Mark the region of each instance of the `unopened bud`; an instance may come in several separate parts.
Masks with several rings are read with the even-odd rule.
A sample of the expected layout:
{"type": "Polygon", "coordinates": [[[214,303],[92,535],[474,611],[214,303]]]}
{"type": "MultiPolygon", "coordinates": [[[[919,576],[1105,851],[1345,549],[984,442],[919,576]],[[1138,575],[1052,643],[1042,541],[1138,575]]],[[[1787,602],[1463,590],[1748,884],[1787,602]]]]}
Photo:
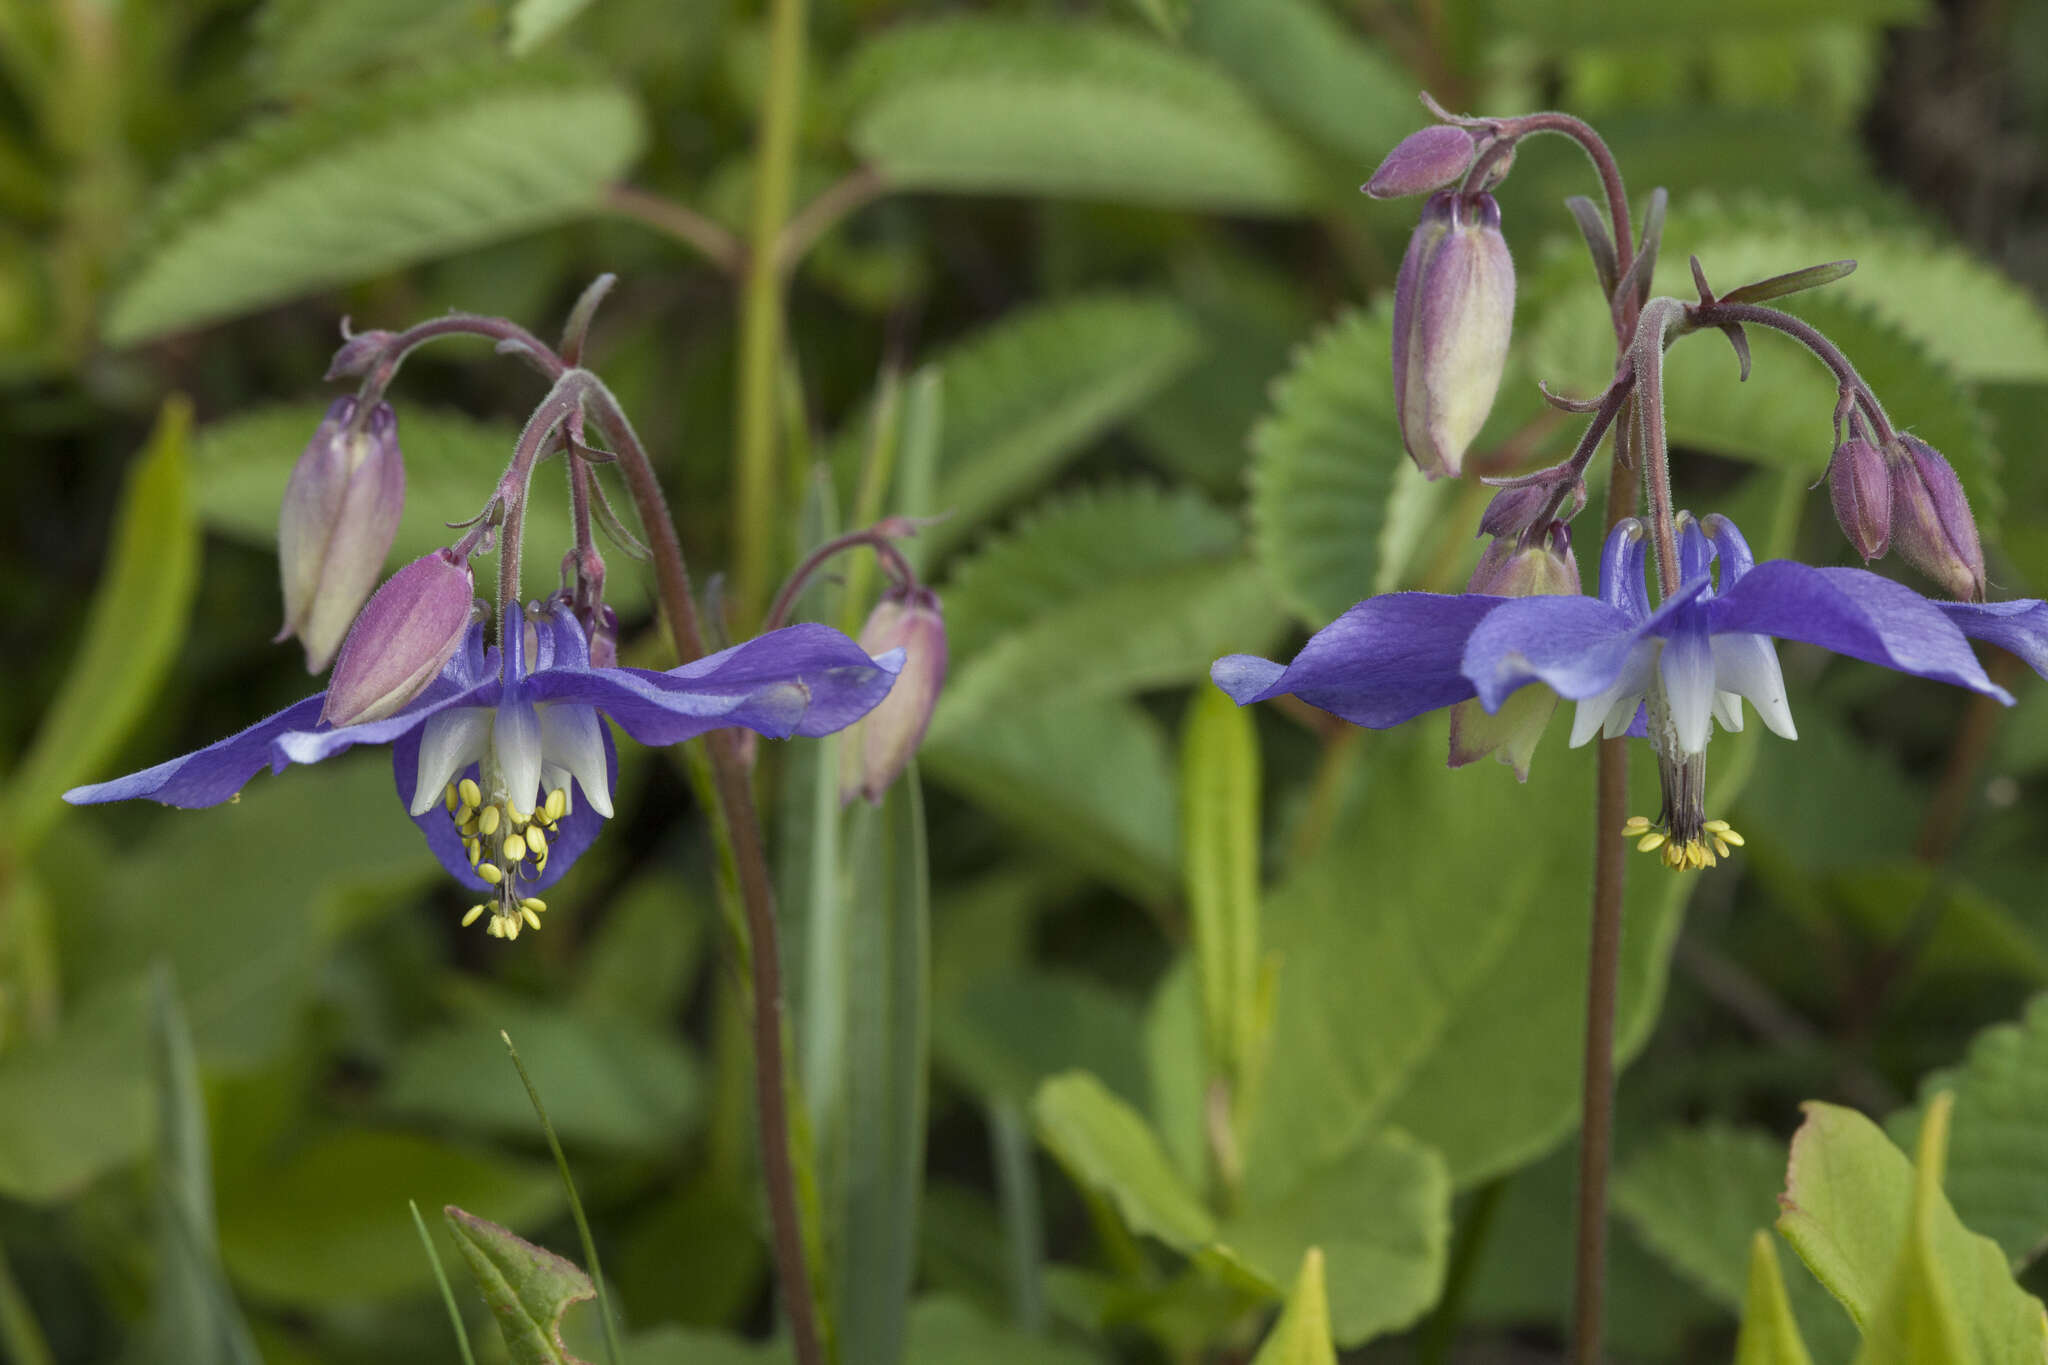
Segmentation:
{"type": "Polygon", "coordinates": [[[903,666],[886,698],[847,732],[842,751],[840,786],[842,802],[859,795],[877,804],[916,753],[934,711],[947,669],[947,639],[938,597],[928,589],[892,589],[875,607],[859,636],[859,645],[872,656],[900,647],[906,652],[903,666]]]}
{"type": "Polygon", "coordinates": [[[1830,493],[1837,520],[1846,538],[1865,562],[1883,557],[1889,548],[1892,531],[1892,498],[1891,480],[1882,454],[1872,443],[1860,437],[1852,437],[1835,450],[1827,470],[1830,493]]]}
{"type": "Polygon", "coordinates": [[[357,400],[344,396],[333,403],[293,470],[280,510],[278,551],[286,620],[277,640],[297,636],[305,647],[308,672],[319,673],[327,667],[351,622],[376,583],[396,535],[404,500],[405,476],[392,409],[380,402],[361,433],[351,430],[357,400]]]}
{"type": "Polygon", "coordinates": [[[1392,364],[1396,405],[1407,451],[1427,477],[1458,476],[1466,450],[1487,419],[1504,370],[1514,311],[1515,275],[1494,199],[1483,193],[1464,198],[1444,192],[1429,199],[1403,261],[1397,283],[1393,323],[1392,364]]]}
{"type": "Polygon", "coordinates": [[[396,334],[386,330],[373,330],[362,332],[348,332],[344,321],[344,341],[332,358],[323,379],[330,382],[343,378],[361,377],[367,373],[371,365],[387,351],[396,334]]]}
{"type": "MultiPolygon", "coordinates": [[[[1462,766],[1490,754],[1514,770],[1518,780],[1526,781],[1534,750],[1557,707],[1558,695],[1547,687],[1530,684],[1513,693],[1497,711],[1489,713],[1476,697],[1460,702],[1451,709],[1449,767],[1462,766]]],[[[1582,590],[1566,527],[1554,522],[1544,544],[1525,546],[1510,538],[1498,538],[1483,554],[1467,591],[1501,596],[1578,595],[1582,590]]]]}
{"type": "Polygon", "coordinates": [[[1904,557],[1959,600],[1983,600],[1986,595],[1985,569],[1979,535],[1960,481],[1947,460],[1925,442],[1908,435],[1898,435],[1885,452],[1890,473],[1892,544],[1904,557]]]}
{"type": "Polygon", "coordinates": [[[1362,189],[1376,200],[1431,193],[1457,183],[1472,166],[1477,145],[1469,132],[1455,125],[1439,124],[1421,129],[1402,140],[1385,158],[1362,189]]]}
{"type": "MultiPolygon", "coordinates": [[[[1481,516],[1478,533],[1512,539],[1520,537],[1533,523],[1552,495],[1554,484],[1528,484],[1500,489],[1481,516]]],[[[1587,504],[1587,493],[1583,480],[1575,480],[1572,491],[1555,514],[1560,521],[1571,521],[1587,504]]]]}
{"type": "Polygon", "coordinates": [[[353,624],[341,648],[322,709],[321,722],[339,726],[376,720],[393,714],[415,698],[437,677],[461,644],[470,624],[475,583],[469,565],[452,551],[443,548],[410,563],[393,576],[375,593],[353,624]]]}

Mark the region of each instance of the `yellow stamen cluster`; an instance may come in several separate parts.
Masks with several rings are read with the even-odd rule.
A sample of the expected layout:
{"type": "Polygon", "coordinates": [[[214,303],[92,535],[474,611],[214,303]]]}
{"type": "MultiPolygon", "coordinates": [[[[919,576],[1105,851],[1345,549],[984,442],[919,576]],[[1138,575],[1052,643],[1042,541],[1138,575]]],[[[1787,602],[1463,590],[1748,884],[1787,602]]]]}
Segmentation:
{"type": "Polygon", "coordinates": [[[518,882],[545,873],[551,841],[570,806],[567,788],[555,788],[538,808],[522,817],[506,799],[486,801],[477,781],[468,777],[447,786],[443,804],[461,836],[470,865],[496,891],[496,901],[473,905],[461,921],[465,928],[490,911],[487,933],[508,940],[516,938],[522,926],[538,929],[546,906],[540,898],[518,895],[518,882]]]}
{"type": "Polygon", "coordinates": [[[1683,839],[1674,837],[1667,829],[1657,827],[1645,816],[1633,816],[1624,824],[1623,837],[1636,839],[1638,852],[1659,854],[1664,865],[1674,871],[1698,870],[1716,866],[1719,860],[1731,856],[1731,848],[1743,846],[1745,839],[1724,820],[1705,821],[1698,835],[1683,839]]]}

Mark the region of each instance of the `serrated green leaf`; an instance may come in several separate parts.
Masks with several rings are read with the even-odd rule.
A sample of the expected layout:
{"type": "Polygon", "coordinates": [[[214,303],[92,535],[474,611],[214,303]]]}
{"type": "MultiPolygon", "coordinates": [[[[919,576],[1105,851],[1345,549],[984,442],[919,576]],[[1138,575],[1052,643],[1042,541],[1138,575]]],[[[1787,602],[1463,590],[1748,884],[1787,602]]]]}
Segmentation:
{"type": "Polygon", "coordinates": [[[1360,39],[1331,9],[1312,0],[1205,0],[1194,7],[1188,41],[1234,74],[1293,127],[1330,152],[1355,162],[1362,176],[1407,134],[1427,120],[1415,98],[1414,77],[1375,47],[1360,39]]]}
{"type": "Polygon", "coordinates": [[[1322,1249],[1311,1247],[1303,1256],[1301,1267],[1279,1316],[1252,1361],[1252,1365],[1336,1365],[1336,1354],[1331,1338],[1322,1249]]]}
{"type": "Polygon", "coordinates": [[[600,192],[636,158],[643,136],[638,109],[626,91],[572,71],[495,66],[413,75],[267,123],[219,148],[166,189],[151,212],[149,229],[106,314],[105,339],[122,346],[556,222],[593,208],[600,192]]]}
{"type": "Polygon", "coordinates": [[[1380,569],[1379,535],[1399,463],[1405,458],[1390,385],[1384,381],[1392,326],[1388,315],[1351,311],[1296,351],[1290,371],[1273,386],[1274,409],[1252,432],[1251,513],[1257,559],[1279,596],[1304,622],[1320,625],[1372,592],[1380,569]]]}
{"type": "Polygon", "coordinates": [[[529,1226],[561,1210],[564,1195],[552,1167],[480,1153],[411,1134],[355,1129],[308,1141],[272,1163],[241,1171],[219,1194],[222,1255],[233,1278],[252,1292],[292,1305],[328,1305],[387,1299],[424,1290],[431,1282],[431,1266],[420,1254],[405,1208],[408,1199],[488,1206],[516,1226],[529,1226]]]}
{"type": "Polygon", "coordinates": [[[453,53],[482,57],[489,53],[495,16],[476,0],[358,0],[338,5],[319,0],[268,0],[253,22],[256,49],[250,63],[259,80],[271,92],[296,94],[342,87],[377,68],[412,64],[425,51],[445,59],[453,53]]]}
{"type": "Polygon", "coordinates": [[[1004,714],[1000,723],[968,727],[952,740],[927,739],[920,761],[934,777],[1070,862],[1143,902],[1166,903],[1179,881],[1174,767],[1166,737],[1157,721],[1133,701],[1104,699],[1047,706],[1029,706],[1004,714]]]}
{"type": "MultiPolygon", "coordinates": [[[[2021,1020],[1985,1030],[1974,1039],[1962,1065],[1924,1076],[1920,1089],[1923,1100],[1947,1091],[1955,1096],[1946,1185],[1950,1201],[1965,1224],[1997,1240],[2016,1270],[2030,1263],[2048,1246],[2048,1153],[2039,1137],[2048,1130],[2048,1092],[2041,1083],[2048,1074],[2048,994],[2031,1000],[2021,1020]]],[[[1910,1141],[1920,1124],[1920,1108],[1894,1114],[1886,1129],[1896,1141],[1910,1141]]]]}
{"type": "Polygon", "coordinates": [[[1450,1178],[1438,1154],[1396,1130],[1382,1130],[1368,1136],[1336,1161],[1308,1173],[1292,1192],[1253,1205],[1226,1223],[1218,1237],[1228,1250],[1273,1285],[1285,1284],[1289,1270],[1309,1248],[1320,1247],[1328,1257],[1328,1289],[1331,1330],[1336,1342],[1348,1348],[1415,1323],[1441,1294],[1450,1233],[1450,1178]]]}
{"type": "Polygon", "coordinates": [[[1143,405],[1196,361],[1203,345],[1195,324],[1172,299],[1154,295],[1086,295],[1018,312],[947,350],[936,363],[944,377],[945,421],[938,451],[933,507],[947,517],[922,534],[929,556],[969,534],[987,516],[1051,478],[1068,460],[1143,405]]]}
{"type": "MultiPolygon", "coordinates": [[[[1941,1193],[1950,1098],[1942,1094],[1931,1103],[1918,1145],[1908,1226],[1893,1274],[1867,1323],[1856,1365],[1977,1365],[1981,1358],[1968,1341],[1951,1278],[1954,1268],[1942,1264],[1939,1259],[1937,1217],[1949,1209],[1941,1193]]],[[[2010,1356],[2014,1361],[2038,1359],[2039,1353],[2010,1356]]]]}
{"type": "MultiPolygon", "coordinates": [[[[1432,719],[1373,738],[1373,772],[1361,808],[1346,812],[1338,832],[1264,899],[1262,931],[1281,961],[1274,1028],[1259,1109],[1246,1145],[1247,1199],[1254,1201],[1347,1150],[1376,1125],[1396,1125],[1444,1155],[1456,1184],[1465,1185],[1538,1156],[1570,1130],[1578,1111],[1587,923],[1575,889],[1590,885],[1593,754],[1551,742],[1539,750],[1526,784],[1497,768],[1446,769],[1444,720],[1432,719]],[[1482,858],[1463,856],[1484,831],[1507,831],[1482,858]]],[[[1677,915],[1691,881],[1641,874],[1630,877],[1616,1050],[1622,1059],[1639,1047],[1658,1008],[1677,915]]],[[[1655,791],[1655,776],[1640,767],[1632,779],[1655,791]]]]}
{"type": "MultiPolygon", "coordinates": [[[[279,506],[294,465],[325,411],[324,402],[260,407],[209,425],[195,435],[192,465],[193,497],[199,517],[209,528],[258,547],[275,546],[279,506]]],[[[395,409],[407,480],[405,507],[388,562],[401,565],[450,543],[461,534],[445,524],[475,515],[492,493],[517,441],[518,428],[445,411],[398,404],[395,409]]],[[[569,515],[558,462],[543,467],[527,510],[522,568],[526,595],[539,598],[558,586],[560,553],[571,544],[569,515]]],[[[647,575],[638,564],[614,553],[606,582],[607,595],[622,611],[647,601],[647,575]]],[[[625,500],[614,493],[614,505],[624,508],[625,500]]]]}
{"type": "Polygon", "coordinates": [[[93,776],[106,765],[141,715],[182,644],[197,579],[199,547],[189,454],[190,403],[175,397],[165,402],[150,440],[126,479],[109,542],[109,561],[89,607],[83,640],[31,747],[6,783],[2,827],[16,856],[26,856],[64,809],[58,800],[64,790],[93,776]]]}
{"type": "Polygon", "coordinates": [[[1257,213],[1296,213],[1324,197],[1305,156],[1227,76],[1198,57],[1114,27],[974,17],[898,27],[869,44],[853,61],[842,96],[853,146],[893,183],[904,188],[1073,197],[1184,208],[1257,213]]]}
{"type": "Polygon", "coordinates": [[[1811,1360],[1792,1314],[1770,1233],[1760,1230],[1753,1234],[1740,1331],[1737,1338],[1735,1365],[1811,1365],[1811,1360]]]}
{"type": "Polygon", "coordinates": [[[446,1222],[498,1324],[513,1365],[588,1365],[570,1352],[561,1335],[561,1319],[570,1305],[596,1298],[591,1278],[574,1264],[513,1234],[510,1230],[451,1205],[443,1209],[446,1222]]]}
{"type": "Polygon", "coordinates": [[[1084,1072],[1069,1072],[1043,1082],[1032,1102],[1032,1117],[1040,1138],[1078,1184],[1105,1197],[1132,1231],[1150,1236],[1191,1255],[1214,1242],[1218,1225],[1199,1199],[1183,1182],[1154,1132],[1139,1113],[1109,1092],[1097,1078],[1084,1072]]]}
{"type": "Polygon", "coordinates": [[[1967,1230],[1936,1185],[1929,1193],[1917,1187],[1914,1167],[1873,1122],[1852,1110],[1811,1101],[1804,1106],[1806,1118],[1793,1140],[1778,1229],[1865,1332],[1867,1349],[1877,1328],[1896,1338],[1908,1298],[1891,1292],[1903,1271],[1916,1279],[1938,1273],[1955,1316],[1964,1324],[1965,1350],[1981,1362],[2039,1360],[2048,1349],[2048,1324],[2040,1302],[2015,1285],[1997,1243],[1967,1230]]]}

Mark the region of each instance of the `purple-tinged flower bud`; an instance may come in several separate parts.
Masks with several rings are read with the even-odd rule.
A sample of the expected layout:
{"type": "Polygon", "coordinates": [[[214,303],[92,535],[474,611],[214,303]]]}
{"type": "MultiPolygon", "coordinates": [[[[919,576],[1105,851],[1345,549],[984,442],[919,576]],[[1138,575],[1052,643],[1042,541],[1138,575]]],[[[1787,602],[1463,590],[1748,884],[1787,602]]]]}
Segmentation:
{"type": "Polygon", "coordinates": [[[1395,399],[1406,448],[1426,477],[1459,476],[1464,453],[1486,420],[1504,369],[1513,318],[1516,275],[1500,226],[1499,208],[1490,195],[1480,194],[1464,199],[1445,192],[1428,200],[1399,272],[1394,310],[1392,352],[1395,399]]]}
{"type": "Polygon", "coordinates": [[[1872,443],[1860,437],[1852,437],[1835,450],[1827,470],[1830,493],[1838,523],[1852,546],[1866,562],[1884,556],[1889,548],[1892,530],[1892,494],[1890,477],[1882,454],[1872,443]]]}
{"type": "Polygon", "coordinates": [[[357,333],[349,331],[344,319],[343,330],[344,342],[332,358],[323,379],[329,382],[342,378],[360,377],[366,374],[373,363],[385,353],[396,334],[387,330],[373,330],[357,333]]]}
{"type": "Polygon", "coordinates": [[[874,656],[899,647],[906,651],[903,666],[890,692],[868,715],[847,731],[842,750],[840,783],[842,802],[860,795],[877,804],[915,754],[933,714],[947,670],[947,640],[938,597],[928,589],[895,589],[888,592],[873,610],[859,637],[860,648],[874,656]]]}
{"type": "Polygon", "coordinates": [[[1885,451],[1890,475],[1892,544],[1905,558],[1960,600],[1984,600],[1986,596],[1985,566],[1979,536],[1961,482],[1947,460],[1922,440],[1902,434],[1885,451]]]}
{"type": "Polygon", "coordinates": [[[341,648],[320,715],[321,722],[338,726],[377,720],[393,714],[419,695],[439,674],[461,644],[471,622],[474,582],[469,565],[452,551],[443,548],[410,563],[384,583],[357,618],[341,648]]]}
{"type": "Polygon", "coordinates": [[[1469,132],[1455,125],[1439,124],[1423,128],[1403,139],[1384,159],[1362,190],[1376,200],[1431,193],[1450,186],[1466,175],[1474,160],[1477,145],[1469,132]]]}
{"type": "MultiPolygon", "coordinates": [[[[1517,538],[1530,527],[1551,496],[1554,485],[1528,484],[1501,488],[1482,515],[1478,533],[1511,539],[1517,538]]],[[[1572,492],[1558,511],[1557,517],[1560,522],[1572,520],[1587,504],[1587,493],[1583,480],[1575,480],[1572,492]]]]}
{"type": "Polygon", "coordinates": [[[286,621],[276,640],[297,636],[305,647],[308,672],[324,671],[380,575],[397,531],[404,500],[405,476],[392,409],[380,402],[362,433],[350,431],[357,400],[345,396],[334,401],[294,469],[283,498],[279,526],[279,557],[286,621]]]}
{"type": "MultiPolygon", "coordinates": [[[[1477,698],[1468,699],[1451,708],[1449,766],[1459,767],[1491,754],[1514,770],[1518,780],[1526,781],[1534,750],[1557,707],[1558,695],[1546,686],[1525,686],[1511,695],[1498,711],[1488,713],[1477,698]]],[[[1545,544],[1523,547],[1513,538],[1499,538],[1483,553],[1467,591],[1509,597],[1548,595],[1580,595],[1582,589],[1566,526],[1554,522],[1545,544]]]]}

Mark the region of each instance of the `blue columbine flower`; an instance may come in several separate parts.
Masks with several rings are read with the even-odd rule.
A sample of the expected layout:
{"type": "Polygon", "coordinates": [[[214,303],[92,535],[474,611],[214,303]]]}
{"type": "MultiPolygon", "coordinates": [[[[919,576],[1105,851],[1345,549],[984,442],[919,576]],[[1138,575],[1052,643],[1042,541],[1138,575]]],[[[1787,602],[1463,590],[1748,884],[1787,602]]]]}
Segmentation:
{"type": "Polygon", "coordinates": [[[381,719],[336,727],[320,722],[325,693],[300,702],[225,740],[126,777],[72,789],[64,798],[75,805],[142,798],[180,807],[209,807],[231,799],[260,769],[318,762],[361,744],[391,744],[397,792],[440,861],[458,881],[490,898],[469,910],[465,925],[488,913],[493,935],[514,938],[523,924],[536,928],[545,905],[536,897],[568,869],[612,814],[617,758],[604,716],[644,745],[671,745],[720,727],[740,725],[773,738],[829,735],[863,716],[886,696],[903,662],[900,649],[873,659],[850,638],[821,624],[793,625],[669,671],[591,667],[583,629],[565,605],[555,604],[512,633],[509,670],[475,624],[439,676],[403,708],[381,719]]]}
{"type": "Polygon", "coordinates": [[[1578,705],[1571,743],[1577,747],[1598,733],[1647,737],[1659,759],[1664,805],[1658,821],[1632,818],[1627,831],[1674,868],[1709,866],[1741,839],[1722,821],[1704,819],[1704,753],[1715,719],[1728,731],[1741,730],[1745,698],[1775,734],[1797,738],[1772,639],[1798,640],[1895,670],[1962,686],[2010,704],[2012,697],[1987,676],[1965,637],[1997,643],[2048,677],[2048,603],[2032,600],[1985,604],[1934,601],[1864,569],[1817,568],[1783,559],[1756,565],[1748,545],[1726,517],[1682,518],[1678,536],[1681,588],[1654,612],[1647,601],[1645,529],[1632,518],[1617,524],[1603,549],[1599,597],[1551,595],[1513,598],[1407,592],[1367,599],[1311,638],[1290,666],[1243,654],[1220,658],[1211,669],[1214,681],[1240,705],[1290,694],[1361,726],[1382,729],[1474,696],[1491,713],[1529,683],[1543,683],[1578,705]]]}

